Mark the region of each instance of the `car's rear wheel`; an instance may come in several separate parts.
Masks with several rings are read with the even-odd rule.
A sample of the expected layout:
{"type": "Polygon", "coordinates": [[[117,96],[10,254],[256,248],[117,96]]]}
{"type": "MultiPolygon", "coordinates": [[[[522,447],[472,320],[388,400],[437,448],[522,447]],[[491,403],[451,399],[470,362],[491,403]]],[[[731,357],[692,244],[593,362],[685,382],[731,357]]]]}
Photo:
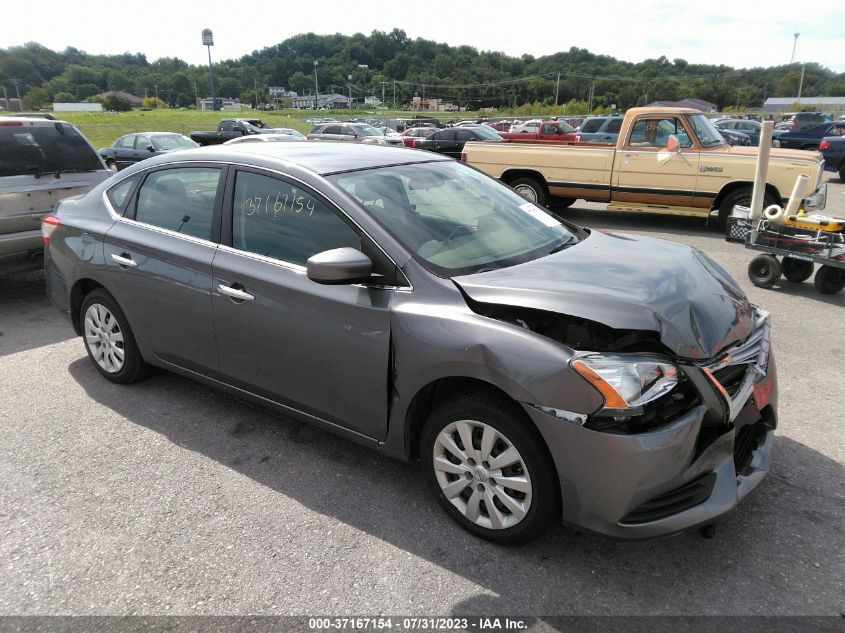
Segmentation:
{"type": "Polygon", "coordinates": [[[781,266],[776,257],[769,255],[759,255],[750,262],[748,269],[748,275],[753,284],[758,287],[767,288],[772,286],[779,278],[781,274],[781,266]]]}
{"type": "Polygon", "coordinates": [[[783,276],[788,280],[795,283],[800,283],[807,280],[812,276],[814,268],[813,263],[789,257],[784,257],[781,266],[783,276]]]}
{"type": "Polygon", "coordinates": [[[817,272],[814,280],[814,284],[819,292],[823,294],[835,294],[841,291],[845,285],[845,269],[837,268],[827,265],[822,265],[817,272]]]}
{"type": "Polygon", "coordinates": [[[115,383],[128,384],[141,379],[149,373],[150,367],[144,361],[127,320],[119,306],[112,296],[103,289],[93,291],[86,296],[81,306],[80,317],[86,351],[97,370],[106,378],[115,383]]]}
{"type": "Polygon", "coordinates": [[[536,538],[559,513],[559,487],[553,463],[542,440],[523,411],[513,402],[495,392],[465,392],[437,408],[430,416],[423,430],[421,450],[429,484],[441,506],[463,528],[485,539],[504,544],[520,544],[536,538]]]}
{"type": "Polygon", "coordinates": [[[546,192],[544,186],[534,178],[527,177],[517,178],[509,184],[517,193],[526,199],[539,205],[545,205],[546,201],[546,192]]]}

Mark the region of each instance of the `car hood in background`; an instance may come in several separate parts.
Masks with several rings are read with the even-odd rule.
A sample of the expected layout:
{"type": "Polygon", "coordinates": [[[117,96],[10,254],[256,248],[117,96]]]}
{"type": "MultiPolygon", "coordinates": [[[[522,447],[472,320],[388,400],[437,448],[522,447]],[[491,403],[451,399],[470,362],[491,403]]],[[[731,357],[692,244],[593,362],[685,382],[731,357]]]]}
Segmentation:
{"type": "Polygon", "coordinates": [[[701,251],[673,242],[631,235],[593,231],[585,240],[559,253],[508,268],[458,277],[452,279],[471,299],[478,302],[536,309],[591,320],[615,329],[657,331],[663,345],[680,358],[700,360],[713,357],[729,346],[748,337],[754,326],[752,309],[743,292],[727,272],[701,251]]]}

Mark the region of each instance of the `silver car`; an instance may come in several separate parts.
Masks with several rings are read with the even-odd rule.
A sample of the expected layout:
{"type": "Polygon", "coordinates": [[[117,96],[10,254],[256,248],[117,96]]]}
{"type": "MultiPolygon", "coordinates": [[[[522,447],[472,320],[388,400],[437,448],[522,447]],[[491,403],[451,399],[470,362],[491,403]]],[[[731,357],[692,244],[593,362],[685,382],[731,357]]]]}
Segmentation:
{"type": "Polygon", "coordinates": [[[65,198],[85,193],[111,175],[96,151],[79,131],[69,123],[51,118],[7,117],[0,117],[0,257],[24,254],[39,256],[44,251],[40,229],[40,218],[54,210],[58,202],[65,198]]]}
{"type": "Polygon", "coordinates": [[[777,417],[777,389],[768,315],[750,304],[722,267],[696,249],[651,238],[593,231],[561,221],[504,185],[459,162],[432,153],[356,144],[256,143],[187,151],[155,158],[125,170],[80,199],[65,202],[43,222],[48,293],[53,304],[68,316],[96,370],[107,380],[126,384],[141,379],[154,367],[167,369],[309,422],[399,459],[422,460],[427,481],[441,506],[460,525],[479,536],[502,543],[526,542],[555,520],[622,538],[654,537],[709,523],[738,504],[767,474],[777,417]]]}
{"type": "Polygon", "coordinates": [[[401,147],[405,144],[399,136],[388,135],[369,125],[361,123],[325,123],[315,126],[307,136],[308,140],[352,141],[369,144],[391,145],[401,147]]]}

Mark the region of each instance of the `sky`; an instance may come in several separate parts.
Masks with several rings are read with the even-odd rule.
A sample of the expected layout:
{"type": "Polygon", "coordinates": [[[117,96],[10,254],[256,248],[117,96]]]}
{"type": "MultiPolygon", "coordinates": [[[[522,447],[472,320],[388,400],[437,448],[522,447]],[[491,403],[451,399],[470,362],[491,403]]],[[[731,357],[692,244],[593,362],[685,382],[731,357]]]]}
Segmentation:
{"type": "Polygon", "coordinates": [[[213,60],[234,59],[304,32],[350,34],[401,28],[412,38],[420,37],[455,46],[467,44],[481,50],[497,50],[516,57],[526,53],[537,57],[577,47],[633,62],[664,55],[670,59],[682,58],[691,63],[723,64],[737,68],[764,67],[789,63],[798,31],[795,62],[817,62],[837,72],[845,72],[845,13],[835,0],[813,0],[802,4],[795,0],[743,1],[667,2],[663,0],[604,0],[596,4],[538,0],[522,3],[488,0],[484,3],[431,0],[417,4],[379,0],[323,0],[312,5],[301,1],[252,2],[245,5],[217,0],[198,2],[149,0],[138,2],[40,0],[36,14],[24,1],[4,5],[0,22],[0,49],[34,40],[56,51],[71,46],[93,54],[144,53],[149,61],[162,57],[177,57],[193,64],[207,64],[207,49],[202,46],[200,32],[205,27],[214,30],[213,60]]]}

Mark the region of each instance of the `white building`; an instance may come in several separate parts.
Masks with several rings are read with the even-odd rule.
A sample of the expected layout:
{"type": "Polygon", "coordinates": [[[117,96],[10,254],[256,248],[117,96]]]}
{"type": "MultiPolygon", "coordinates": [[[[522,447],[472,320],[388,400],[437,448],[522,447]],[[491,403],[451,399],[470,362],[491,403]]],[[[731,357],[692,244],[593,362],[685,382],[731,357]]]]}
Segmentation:
{"type": "Polygon", "coordinates": [[[816,110],[831,112],[845,112],[845,97],[786,97],[782,98],[768,98],[763,105],[767,112],[773,113],[778,112],[791,112],[803,108],[810,108],[816,110]]]}

